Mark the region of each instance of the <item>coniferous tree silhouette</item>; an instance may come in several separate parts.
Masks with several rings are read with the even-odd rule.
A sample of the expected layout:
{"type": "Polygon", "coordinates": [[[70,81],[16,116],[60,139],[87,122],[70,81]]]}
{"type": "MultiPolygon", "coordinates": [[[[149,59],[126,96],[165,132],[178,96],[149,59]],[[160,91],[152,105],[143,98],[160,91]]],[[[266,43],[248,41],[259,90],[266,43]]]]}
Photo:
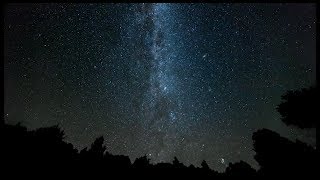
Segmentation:
{"type": "Polygon", "coordinates": [[[184,163],[178,162],[180,161],[176,158],[178,157],[174,157],[174,159],[172,163],[173,167],[176,168],[184,168],[186,167],[182,164],[184,163]]]}
{"type": "Polygon", "coordinates": [[[96,139],[92,144],[91,147],[88,151],[89,153],[93,155],[94,158],[98,159],[102,159],[104,155],[105,149],[106,151],[106,146],[103,145],[104,141],[104,140],[103,136],[101,136],[97,138],[96,139]]]}
{"type": "Polygon", "coordinates": [[[204,159],[201,164],[202,168],[206,170],[210,170],[210,169],[206,161],[204,159]]]}

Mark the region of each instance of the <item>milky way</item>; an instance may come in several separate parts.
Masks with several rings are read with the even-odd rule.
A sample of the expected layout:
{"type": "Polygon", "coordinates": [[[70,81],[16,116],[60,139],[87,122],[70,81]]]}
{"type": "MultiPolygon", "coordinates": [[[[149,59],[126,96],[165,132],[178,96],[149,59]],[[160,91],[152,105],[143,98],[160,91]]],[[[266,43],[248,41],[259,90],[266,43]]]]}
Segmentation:
{"type": "Polygon", "coordinates": [[[143,139],[149,141],[158,142],[150,145],[151,147],[147,147],[147,151],[151,157],[154,153],[157,160],[158,158],[160,161],[169,160],[167,156],[171,154],[167,152],[173,149],[176,143],[169,143],[167,139],[175,140],[176,139],[174,130],[172,124],[175,119],[175,98],[169,93],[174,83],[169,81],[170,75],[173,76],[170,72],[170,51],[173,51],[166,41],[167,41],[168,32],[166,32],[165,22],[163,22],[166,11],[166,5],[158,5],[149,4],[145,5],[142,5],[141,9],[142,13],[137,16],[142,16],[142,25],[149,25],[146,30],[145,42],[148,49],[148,53],[150,54],[151,70],[149,80],[149,88],[145,95],[145,98],[142,107],[143,119],[145,119],[144,128],[145,131],[143,139]],[[151,148],[155,146],[158,148],[151,148]]]}
{"type": "Polygon", "coordinates": [[[9,4],[4,10],[4,107],[5,121],[12,124],[19,122],[31,129],[58,124],[65,130],[66,141],[73,143],[79,150],[90,145],[99,136],[103,135],[109,153],[127,155],[133,160],[146,154],[153,163],[162,162],[171,162],[175,156],[186,165],[193,164],[198,167],[202,160],[206,160],[211,168],[220,171],[224,171],[228,163],[243,160],[258,169],[252,148],[251,133],[261,128],[271,129],[290,139],[300,139],[315,146],[315,130],[305,131],[284,125],[274,107],[280,103],[280,96],[288,90],[303,88],[315,84],[316,60],[316,12],[314,4],[165,4],[161,3],[145,4],[9,4]]]}

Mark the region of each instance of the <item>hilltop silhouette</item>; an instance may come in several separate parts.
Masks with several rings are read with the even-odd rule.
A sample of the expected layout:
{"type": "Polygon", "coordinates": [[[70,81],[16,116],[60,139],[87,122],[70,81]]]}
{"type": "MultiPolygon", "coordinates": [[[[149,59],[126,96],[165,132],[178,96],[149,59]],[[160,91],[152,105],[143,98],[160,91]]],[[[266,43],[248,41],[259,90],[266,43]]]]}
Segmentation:
{"type": "MultiPolygon", "coordinates": [[[[292,177],[310,177],[316,174],[316,149],[298,140],[294,142],[282,137],[277,133],[267,129],[262,129],[254,132],[252,136],[255,154],[254,157],[261,167],[257,171],[244,161],[230,163],[224,172],[220,173],[210,168],[204,159],[199,167],[195,167],[194,165],[186,166],[175,157],[171,163],[164,163],[152,164],[146,155],[138,158],[132,163],[128,156],[118,155],[114,155],[106,151],[103,136],[99,137],[91,144],[90,148],[85,148],[79,151],[70,143],[64,141],[65,135],[63,130],[58,126],[46,127],[33,130],[28,130],[19,123],[15,125],[1,124],[1,130],[3,166],[2,170],[7,173],[12,171],[12,175],[26,175],[23,173],[30,172],[45,173],[46,175],[55,174],[59,174],[63,172],[75,173],[79,175],[87,173],[121,177],[125,176],[136,177],[157,177],[168,178],[172,177],[201,179],[231,177],[277,177],[281,176],[292,177]]],[[[312,89],[299,92],[288,92],[289,95],[283,96],[284,102],[277,107],[283,118],[282,120],[288,124],[293,124],[300,128],[315,127],[315,118],[310,116],[310,114],[316,115],[315,108],[307,109],[312,105],[307,105],[310,101],[315,102],[316,89],[312,89]],[[313,118],[312,120],[306,120],[302,117],[313,118]]]]}
{"type": "Polygon", "coordinates": [[[288,176],[297,177],[297,176],[312,177],[315,175],[316,169],[316,150],[312,147],[298,140],[297,139],[295,143],[281,136],[277,133],[267,129],[263,129],[253,133],[254,149],[256,153],[254,157],[257,162],[259,163],[260,167],[258,171],[259,175],[266,177],[288,176]]]}

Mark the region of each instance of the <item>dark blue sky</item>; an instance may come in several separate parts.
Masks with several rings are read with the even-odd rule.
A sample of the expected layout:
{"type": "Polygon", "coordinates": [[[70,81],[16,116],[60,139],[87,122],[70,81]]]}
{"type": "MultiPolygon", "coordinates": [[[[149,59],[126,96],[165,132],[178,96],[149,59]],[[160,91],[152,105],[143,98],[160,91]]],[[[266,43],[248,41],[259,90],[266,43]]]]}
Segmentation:
{"type": "Polygon", "coordinates": [[[299,138],[315,146],[315,130],[308,132],[285,126],[281,121],[275,109],[280,102],[280,96],[288,90],[304,88],[315,84],[316,63],[316,12],[314,4],[9,4],[5,9],[4,55],[5,95],[5,118],[8,123],[23,122],[29,129],[53,125],[59,123],[66,133],[66,139],[80,149],[92,143],[96,137],[103,134],[109,153],[129,155],[132,160],[146,154],[155,162],[172,161],[174,156],[187,165],[191,163],[198,166],[202,160],[206,160],[212,169],[223,171],[228,163],[242,160],[246,161],[256,168],[257,164],[253,158],[252,142],[251,137],[254,131],[261,128],[270,128],[291,139],[299,138]]]}

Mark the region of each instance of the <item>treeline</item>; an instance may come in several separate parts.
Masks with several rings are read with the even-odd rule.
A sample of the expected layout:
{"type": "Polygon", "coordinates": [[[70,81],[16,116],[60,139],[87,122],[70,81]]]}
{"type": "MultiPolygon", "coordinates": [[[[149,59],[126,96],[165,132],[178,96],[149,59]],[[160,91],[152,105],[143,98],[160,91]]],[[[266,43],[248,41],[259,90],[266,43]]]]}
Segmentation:
{"type": "MultiPolygon", "coordinates": [[[[170,177],[203,179],[217,177],[277,177],[281,176],[290,177],[310,177],[315,175],[316,169],[316,149],[300,141],[293,142],[268,129],[264,129],[254,132],[252,137],[254,149],[256,153],[254,157],[261,167],[257,171],[244,161],[229,164],[225,171],[221,173],[209,168],[205,160],[201,163],[201,167],[196,167],[192,165],[186,166],[175,157],[171,163],[164,163],[152,164],[146,155],[136,159],[132,164],[128,156],[118,155],[113,155],[106,151],[103,137],[99,137],[91,144],[90,148],[85,148],[79,151],[70,143],[64,141],[65,133],[57,126],[47,127],[29,131],[24,127],[19,124],[15,125],[3,124],[1,126],[1,134],[3,155],[2,162],[4,172],[20,173],[21,172],[53,174],[68,173],[73,173],[78,175],[90,173],[97,175],[122,177],[126,176],[135,177],[157,177],[170,178],[170,177]]],[[[282,97],[284,101],[277,108],[280,113],[287,124],[305,128],[315,128],[315,124],[316,118],[305,120],[296,118],[293,120],[289,114],[294,113],[299,117],[304,117],[313,118],[308,115],[315,112],[305,108],[311,100],[315,102],[316,96],[315,88],[309,88],[302,91],[296,92],[291,91],[282,97]],[[309,102],[305,98],[301,98],[302,95],[309,98],[309,102]],[[295,106],[304,106],[300,109],[295,106]],[[307,115],[303,116],[307,111],[307,115]]]]}

